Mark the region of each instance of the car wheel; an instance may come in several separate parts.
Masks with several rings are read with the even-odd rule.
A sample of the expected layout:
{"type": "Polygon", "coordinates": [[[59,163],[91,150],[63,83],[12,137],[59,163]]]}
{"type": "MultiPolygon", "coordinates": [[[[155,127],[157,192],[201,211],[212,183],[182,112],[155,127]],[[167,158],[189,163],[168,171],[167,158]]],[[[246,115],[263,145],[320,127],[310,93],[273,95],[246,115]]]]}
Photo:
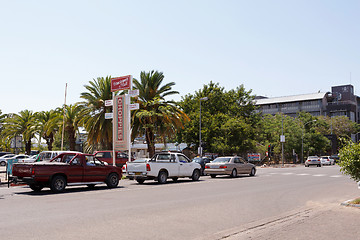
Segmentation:
{"type": "Polygon", "coordinates": [[[234,168],[231,173],[230,177],[234,178],[237,177],[237,170],[234,168]]]}
{"type": "Polygon", "coordinates": [[[197,169],[196,168],[193,172],[192,177],[191,177],[193,181],[198,181],[200,177],[200,171],[197,169]]]}
{"type": "Polygon", "coordinates": [[[5,166],[6,164],[5,160],[4,162],[3,160],[0,164],[0,166],[5,166]]]}
{"type": "Polygon", "coordinates": [[[167,172],[163,171],[160,171],[158,175],[158,181],[161,185],[162,184],[166,183],[168,175],[167,172]]]}
{"type": "Polygon", "coordinates": [[[114,173],[110,173],[107,178],[106,181],[106,185],[107,183],[108,188],[113,188],[117,187],[119,182],[119,178],[118,174],[114,173]]]}
{"type": "Polygon", "coordinates": [[[30,184],[29,186],[32,190],[36,192],[40,192],[43,188],[44,186],[40,184],[30,184]]]}
{"type": "Polygon", "coordinates": [[[54,176],[51,182],[50,189],[55,193],[63,192],[65,189],[67,183],[65,177],[60,175],[56,175],[58,176],[54,176]]]}
{"type": "Polygon", "coordinates": [[[215,178],[216,176],[216,174],[210,174],[211,178],[215,178]]]}
{"type": "Polygon", "coordinates": [[[250,174],[248,175],[253,176],[255,176],[256,172],[256,169],[254,168],[252,168],[250,174]]]}
{"type": "Polygon", "coordinates": [[[146,179],[136,179],[136,180],[139,184],[143,184],[145,180],[146,179]]]}

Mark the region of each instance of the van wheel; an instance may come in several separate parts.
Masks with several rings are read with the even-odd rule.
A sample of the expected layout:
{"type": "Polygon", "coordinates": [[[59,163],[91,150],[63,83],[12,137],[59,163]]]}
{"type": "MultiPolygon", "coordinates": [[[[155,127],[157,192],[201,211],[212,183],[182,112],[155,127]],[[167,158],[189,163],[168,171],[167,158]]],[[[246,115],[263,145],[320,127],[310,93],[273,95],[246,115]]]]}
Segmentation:
{"type": "Polygon", "coordinates": [[[51,182],[50,189],[55,193],[59,193],[64,191],[67,183],[65,177],[64,177],[60,175],[56,175],[58,176],[54,176],[51,182]]]}

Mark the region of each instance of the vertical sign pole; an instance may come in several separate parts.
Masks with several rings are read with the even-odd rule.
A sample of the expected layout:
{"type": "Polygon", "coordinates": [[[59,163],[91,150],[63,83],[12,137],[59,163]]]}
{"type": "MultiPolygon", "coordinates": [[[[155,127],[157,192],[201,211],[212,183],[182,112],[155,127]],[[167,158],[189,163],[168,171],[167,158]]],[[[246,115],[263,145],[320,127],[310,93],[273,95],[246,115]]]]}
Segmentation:
{"type": "Polygon", "coordinates": [[[112,92],[113,104],[113,112],[112,110],[113,114],[113,120],[112,118],[113,124],[113,155],[112,153],[113,157],[113,166],[115,166],[115,139],[116,135],[115,137],[116,121],[114,120],[118,118],[115,118],[115,107],[117,106],[115,100],[115,92],[112,92]]]}
{"type": "MultiPolygon", "coordinates": [[[[128,104],[128,129],[129,134],[128,145],[129,152],[128,153],[128,161],[131,162],[131,133],[132,135],[131,128],[131,108],[130,110],[131,98],[129,93],[128,95],[128,101],[129,99],[128,104]]],[[[130,81],[130,90],[132,90],[132,76],[131,74],[130,81]]]]}

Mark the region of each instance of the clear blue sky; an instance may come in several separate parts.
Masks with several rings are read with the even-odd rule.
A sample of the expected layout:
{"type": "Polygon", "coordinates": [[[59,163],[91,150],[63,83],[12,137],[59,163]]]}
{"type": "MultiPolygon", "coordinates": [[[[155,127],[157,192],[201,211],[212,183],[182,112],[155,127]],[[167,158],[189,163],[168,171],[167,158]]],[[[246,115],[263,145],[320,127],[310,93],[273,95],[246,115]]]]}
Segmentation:
{"type": "Polygon", "coordinates": [[[360,75],[360,2],[355,0],[190,0],[173,1],[169,0],[137,0],[131,1],[111,0],[81,1],[0,0],[0,72],[1,82],[0,109],[3,113],[18,112],[27,109],[35,111],[49,110],[63,105],[65,86],[68,82],[68,94],[67,103],[72,104],[80,100],[80,93],[85,91],[84,85],[96,77],[131,75],[138,79],[141,71],[159,70],[165,74],[165,82],[176,82],[174,89],[181,93],[174,100],[179,100],[188,93],[192,94],[211,81],[217,82],[227,90],[233,89],[243,83],[247,90],[253,89],[253,94],[273,97],[332,90],[330,86],[353,83],[356,95],[360,95],[359,79],[360,75]]]}

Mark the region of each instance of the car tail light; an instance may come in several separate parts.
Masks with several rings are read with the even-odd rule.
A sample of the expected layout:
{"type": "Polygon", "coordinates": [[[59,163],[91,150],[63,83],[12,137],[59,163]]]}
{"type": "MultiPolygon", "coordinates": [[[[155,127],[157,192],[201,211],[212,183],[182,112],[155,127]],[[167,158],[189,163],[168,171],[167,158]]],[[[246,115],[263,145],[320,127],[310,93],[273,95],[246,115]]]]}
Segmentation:
{"type": "Polygon", "coordinates": [[[205,168],[210,168],[210,167],[206,165],[205,168]]]}
{"type": "Polygon", "coordinates": [[[226,166],[221,166],[218,168],[226,169],[228,167],[226,166]]]}
{"type": "Polygon", "coordinates": [[[146,171],[151,171],[151,169],[150,164],[146,164],[146,171]]]}
{"type": "Polygon", "coordinates": [[[31,174],[34,175],[35,175],[35,168],[33,166],[31,169],[31,174]]]}

